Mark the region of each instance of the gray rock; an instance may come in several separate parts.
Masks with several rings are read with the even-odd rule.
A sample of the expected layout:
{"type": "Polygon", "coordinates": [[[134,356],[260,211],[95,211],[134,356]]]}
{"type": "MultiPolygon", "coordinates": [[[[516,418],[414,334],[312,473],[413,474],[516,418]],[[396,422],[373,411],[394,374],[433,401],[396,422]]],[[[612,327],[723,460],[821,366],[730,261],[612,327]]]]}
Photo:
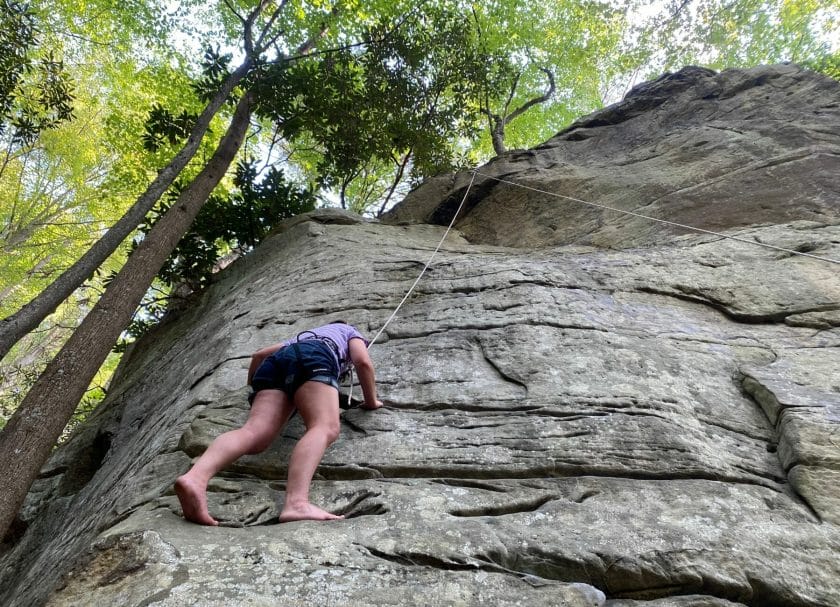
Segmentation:
{"type": "Polygon", "coordinates": [[[837,84],[791,65],[717,74],[692,68],[639,87],[622,103],[587,117],[535,150],[510,153],[479,170],[506,180],[719,230],[738,239],[684,233],[601,211],[573,210],[535,192],[485,179],[475,183],[466,212],[395,319],[371,348],[386,409],[344,411],[340,440],[328,450],[313,484],[313,501],[346,517],[345,521],[277,524],[289,452],[304,428],[294,419],[265,453],[244,457],[211,482],[208,504],[223,526],[210,529],[184,522],[171,483],[217,435],[240,424],[249,413],[243,384],[251,352],[324,321],[345,317],[371,336],[380,329],[428,260],[466,188],[470,175],[441,177],[417,189],[382,225],[338,212],[317,212],[288,221],[254,253],[234,263],[194,302],[136,344],[125,358],[105,403],[49,461],[26,503],[27,533],[2,557],[0,603],[11,605],[321,605],[816,606],[840,605],[840,381],[838,373],[840,286],[836,264],[753,245],[757,242],[840,259],[837,84]]]}
{"type": "MultiPolygon", "coordinates": [[[[837,103],[837,82],[789,64],[716,73],[698,68],[687,68],[634,88],[622,102],[581,119],[544,144],[532,150],[509,152],[480,169],[466,206],[470,211],[455,224],[471,242],[530,247],[576,243],[622,248],[665,242],[683,229],[604,209],[610,207],[709,230],[800,220],[837,221],[837,174],[840,169],[840,107],[837,103]],[[603,205],[598,209],[579,201],[603,205]]],[[[427,221],[447,225],[462,199],[471,175],[461,173],[446,193],[440,179],[421,186],[387,216],[386,222],[427,221]]]]}

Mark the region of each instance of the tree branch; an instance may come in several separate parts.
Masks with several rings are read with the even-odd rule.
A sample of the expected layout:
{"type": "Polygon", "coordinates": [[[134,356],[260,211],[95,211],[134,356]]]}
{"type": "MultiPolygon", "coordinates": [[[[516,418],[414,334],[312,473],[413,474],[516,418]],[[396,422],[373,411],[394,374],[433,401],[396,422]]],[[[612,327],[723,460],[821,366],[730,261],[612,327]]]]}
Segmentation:
{"type": "Polygon", "coordinates": [[[522,72],[518,72],[515,76],[511,85],[509,95],[504,105],[502,115],[507,116],[508,114],[508,110],[511,103],[515,94],[515,92],[522,74],[522,72]]]}
{"type": "Polygon", "coordinates": [[[265,43],[265,38],[270,31],[274,23],[286,6],[287,0],[283,0],[278,7],[272,14],[267,24],[263,28],[262,32],[257,42],[258,48],[263,50],[272,44],[282,33],[282,31],[277,32],[268,43],[265,43]]]}
{"type": "Polygon", "coordinates": [[[377,214],[377,217],[381,217],[384,212],[387,205],[403,177],[407,165],[412,155],[413,150],[410,148],[406,153],[401,163],[398,162],[397,171],[386,196],[377,214]]]}
{"type": "Polygon", "coordinates": [[[241,15],[235,8],[230,0],[223,0],[225,5],[240,21],[244,26],[246,22],[246,18],[241,15]]]}
{"type": "Polygon", "coordinates": [[[505,117],[504,121],[507,125],[514,119],[535,105],[548,101],[553,95],[555,91],[555,82],[553,73],[546,68],[540,68],[547,76],[549,80],[549,88],[546,93],[538,97],[533,98],[518,108],[513,112],[505,117]]]}
{"type": "Polygon", "coordinates": [[[246,56],[253,60],[259,53],[256,53],[253,38],[253,29],[254,23],[259,15],[268,3],[269,0],[260,0],[259,4],[251,11],[243,22],[243,40],[246,56]]]}

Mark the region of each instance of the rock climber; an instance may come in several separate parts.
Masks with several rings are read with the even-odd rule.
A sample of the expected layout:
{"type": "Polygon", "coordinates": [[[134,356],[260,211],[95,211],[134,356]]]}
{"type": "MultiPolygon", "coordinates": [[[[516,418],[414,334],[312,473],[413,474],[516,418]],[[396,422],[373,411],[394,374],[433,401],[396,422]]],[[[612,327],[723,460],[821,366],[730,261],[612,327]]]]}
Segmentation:
{"type": "Polygon", "coordinates": [[[372,410],[383,406],[377,396],[374,367],[367,349],[368,342],[356,328],[341,320],[299,334],[294,338],[259,350],[252,356],[248,373],[251,408],[248,419],[242,427],[218,436],[187,473],[176,480],[175,489],[186,520],[205,525],[219,525],[208,511],[206,492],[209,480],[217,473],[243,455],[259,453],[266,449],[296,411],[300,413],[306,429],[290,455],[285,499],[279,518],[280,522],[303,520],[331,520],[344,518],[313,505],[309,500],[309,491],[312,478],[326,450],[339,436],[339,378],[352,364],[356,369],[364,399],[362,408],[372,410]]]}

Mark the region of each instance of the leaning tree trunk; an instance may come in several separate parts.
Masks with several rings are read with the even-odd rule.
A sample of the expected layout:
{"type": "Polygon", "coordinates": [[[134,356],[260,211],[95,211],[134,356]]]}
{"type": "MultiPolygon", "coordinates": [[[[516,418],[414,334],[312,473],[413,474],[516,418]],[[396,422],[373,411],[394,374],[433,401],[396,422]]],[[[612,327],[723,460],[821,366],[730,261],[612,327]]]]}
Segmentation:
{"type": "Polygon", "coordinates": [[[132,231],[137,228],[149,211],[174,181],[186,165],[194,156],[212,120],[237,84],[246,76],[253,66],[252,59],[247,59],[227,78],[199,116],[184,146],[172,160],[160,171],[155,179],[122,217],[76,262],[37,296],[12,315],[0,321],[0,360],[23,337],[35,328],[81,285],[113,253],[132,231]]]}
{"type": "Polygon", "coordinates": [[[229,127],[210,161],[173,205],[158,221],[131,255],[95,306],[41,375],[0,434],[0,538],[5,535],[21,506],[28,490],[97,371],[131,318],[158,271],[186,232],[209,195],[227,171],[243,141],[250,121],[251,93],[246,93],[239,102],[229,127]]]}

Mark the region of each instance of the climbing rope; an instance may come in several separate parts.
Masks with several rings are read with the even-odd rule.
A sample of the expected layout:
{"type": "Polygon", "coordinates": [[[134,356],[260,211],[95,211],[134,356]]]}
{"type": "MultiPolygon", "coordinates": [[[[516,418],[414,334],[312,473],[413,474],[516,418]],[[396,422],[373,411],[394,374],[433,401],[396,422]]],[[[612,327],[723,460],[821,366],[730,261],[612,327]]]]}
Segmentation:
{"type": "MultiPolygon", "coordinates": [[[[809,258],[840,265],[840,260],[795,250],[741,237],[726,234],[689,225],[662,219],[593,202],[540,189],[483,173],[477,170],[471,170],[472,177],[461,201],[457,209],[443,235],[426,264],[405,295],[367,347],[369,350],[391,322],[408,299],[419,282],[428,269],[454,224],[464,205],[477,175],[509,185],[553,197],[569,200],[592,207],[631,216],[722,238],[809,258]]],[[[347,402],[352,402],[353,380],[351,366],[350,373],[350,388],[347,402]]]]}
{"type": "Polygon", "coordinates": [[[437,246],[417,278],[407,292],[396,308],[373,339],[369,342],[368,349],[374,344],[390,323],[407,300],[431,264],[442,245],[446,237],[452,228],[459,214],[463,207],[475,179],[477,172],[474,171],[472,177],[460,204],[457,209],[437,246]]]}
{"type": "MultiPolygon", "coordinates": [[[[374,337],[368,344],[367,349],[369,350],[391,322],[408,299],[415,288],[425,273],[428,269],[454,224],[465,203],[475,179],[476,173],[473,171],[473,175],[462,199],[442,237],[426,263],[424,267],[416,279],[392,313],[374,337]]],[[[352,365],[349,370],[350,376],[349,382],[348,404],[352,403],[353,383],[352,365]]]]}
{"type": "Polygon", "coordinates": [[[812,254],[765,243],[736,236],[721,233],[646,215],[580,199],[573,197],[547,191],[489,175],[473,170],[473,176],[478,175],[506,184],[558,198],[569,200],[600,209],[607,210],[681,228],[753,245],[760,246],[771,249],[835,264],[840,264],[840,260],[812,254]]]}

